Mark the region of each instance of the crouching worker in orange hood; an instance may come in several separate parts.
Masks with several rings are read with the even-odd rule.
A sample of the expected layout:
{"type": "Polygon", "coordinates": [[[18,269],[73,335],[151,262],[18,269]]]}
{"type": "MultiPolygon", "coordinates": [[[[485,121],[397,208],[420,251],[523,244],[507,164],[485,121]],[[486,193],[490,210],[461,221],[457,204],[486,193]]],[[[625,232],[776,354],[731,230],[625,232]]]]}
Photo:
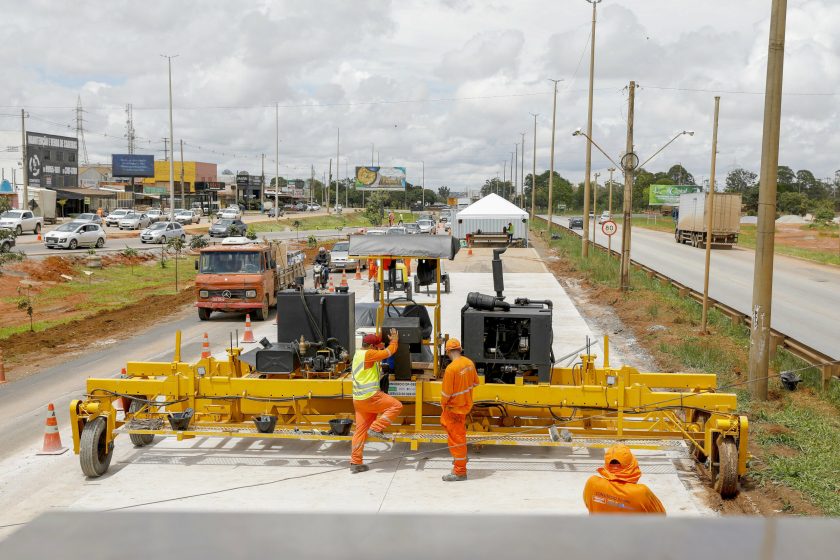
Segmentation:
{"type": "Polygon", "coordinates": [[[622,444],[614,444],[605,453],[605,466],[598,469],[600,476],[593,476],[587,481],[583,495],[585,504],[590,514],[611,513],[646,513],[665,514],[665,510],[661,502],[646,485],[637,483],[642,475],[637,461],[628,447],[622,444]]]}

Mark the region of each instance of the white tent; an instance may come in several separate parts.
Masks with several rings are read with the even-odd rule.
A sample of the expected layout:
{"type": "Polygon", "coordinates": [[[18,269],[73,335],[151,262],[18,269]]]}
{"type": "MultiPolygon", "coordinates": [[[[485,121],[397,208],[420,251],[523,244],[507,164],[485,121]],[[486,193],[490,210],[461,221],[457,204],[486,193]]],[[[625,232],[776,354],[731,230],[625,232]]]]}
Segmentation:
{"type": "Polygon", "coordinates": [[[465,238],[466,234],[479,232],[490,233],[500,233],[508,224],[513,224],[513,238],[518,239],[524,239],[527,243],[529,226],[528,222],[529,216],[527,212],[509,201],[495,194],[491,193],[456,214],[453,226],[453,235],[461,239],[465,238]]]}

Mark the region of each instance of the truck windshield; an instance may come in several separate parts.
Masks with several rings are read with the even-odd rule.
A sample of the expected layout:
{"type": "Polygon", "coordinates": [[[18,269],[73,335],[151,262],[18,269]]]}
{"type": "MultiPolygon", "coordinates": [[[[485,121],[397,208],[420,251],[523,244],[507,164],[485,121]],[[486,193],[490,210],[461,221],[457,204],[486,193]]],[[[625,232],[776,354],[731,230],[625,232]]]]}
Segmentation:
{"type": "Polygon", "coordinates": [[[2,213],[0,217],[5,218],[19,218],[22,216],[22,212],[16,211],[7,211],[2,213]]]}
{"type": "Polygon", "coordinates": [[[208,252],[201,255],[200,262],[200,272],[207,274],[222,274],[227,273],[231,274],[242,273],[258,273],[261,271],[260,262],[260,252],[208,252]]]}

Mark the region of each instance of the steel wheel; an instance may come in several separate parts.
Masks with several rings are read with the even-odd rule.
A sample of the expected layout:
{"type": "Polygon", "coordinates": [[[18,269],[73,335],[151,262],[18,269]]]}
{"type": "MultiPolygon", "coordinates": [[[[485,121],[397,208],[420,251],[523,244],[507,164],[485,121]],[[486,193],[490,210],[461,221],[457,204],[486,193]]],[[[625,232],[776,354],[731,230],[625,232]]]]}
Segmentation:
{"type": "Polygon", "coordinates": [[[86,423],[80,438],[80,463],[82,471],[86,476],[94,478],[102,475],[108,470],[113,454],[113,442],[106,445],[107,420],[103,417],[98,417],[86,423]]]}

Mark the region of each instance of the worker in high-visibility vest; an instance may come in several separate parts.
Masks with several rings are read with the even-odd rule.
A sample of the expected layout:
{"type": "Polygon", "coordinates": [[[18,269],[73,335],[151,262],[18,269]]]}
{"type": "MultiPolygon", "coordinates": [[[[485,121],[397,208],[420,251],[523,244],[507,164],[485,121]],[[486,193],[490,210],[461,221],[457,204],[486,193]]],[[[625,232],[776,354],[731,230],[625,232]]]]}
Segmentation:
{"type": "Polygon", "coordinates": [[[388,440],[393,439],[383,431],[398,418],[402,409],[402,403],[380,390],[380,383],[382,376],[380,362],[389,358],[396,353],[398,345],[398,331],[392,328],[389,333],[390,345],[383,350],[380,334],[368,334],[363,337],[362,349],[355,353],[352,363],[353,387],[353,397],[356,427],[352,438],[351,459],[351,473],[358,473],[368,471],[370,466],[363,464],[363,449],[368,436],[388,440]]]}
{"type": "Polygon", "coordinates": [[[634,513],[665,514],[665,508],[657,497],[646,485],[637,483],[642,474],[637,461],[628,446],[621,444],[614,444],[605,452],[605,466],[597,469],[600,476],[591,476],[585,486],[583,496],[585,504],[590,514],[611,513],[634,513]]]}
{"type": "Polygon", "coordinates": [[[474,387],[478,385],[478,377],[474,362],[463,355],[460,341],[454,338],[449,338],[446,343],[445,351],[451,362],[445,370],[441,388],[441,423],[447,432],[449,451],[453,458],[453,468],[452,472],[442,477],[443,481],[462,481],[467,479],[467,458],[466,415],[470,413],[473,402],[472,392],[474,387]]]}

